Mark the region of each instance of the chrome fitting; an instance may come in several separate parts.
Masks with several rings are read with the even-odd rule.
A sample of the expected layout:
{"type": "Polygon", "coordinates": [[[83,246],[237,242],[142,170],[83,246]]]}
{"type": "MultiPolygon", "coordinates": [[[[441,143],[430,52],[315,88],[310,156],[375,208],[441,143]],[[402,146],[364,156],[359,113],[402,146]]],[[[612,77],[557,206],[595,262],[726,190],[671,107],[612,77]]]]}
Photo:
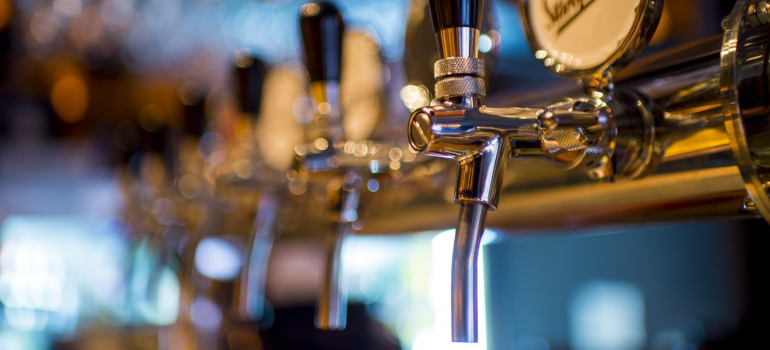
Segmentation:
{"type": "Polygon", "coordinates": [[[480,34],[480,30],[472,27],[452,27],[440,30],[437,34],[439,47],[439,52],[443,58],[452,57],[478,57],[478,45],[480,34]]]}
{"type": "Polygon", "coordinates": [[[537,140],[538,117],[539,109],[510,109],[505,116],[485,112],[502,112],[494,109],[482,112],[477,109],[450,109],[442,107],[425,107],[415,111],[410,118],[408,134],[411,147],[420,152],[439,157],[455,159],[459,164],[455,196],[455,201],[459,203],[477,203],[486,205],[491,210],[495,210],[497,206],[506,164],[511,155],[514,140],[537,140]]]}
{"type": "Polygon", "coordinates": [[[438,81],[435,85],[435,93],[437,99],[444,99],[452,97],[471,95],[484,96],[486,95],[485,83],[483,78],[475,76],[461,76],[457,77],[447,77],[438,81]]]}
{"type": "Polygon", "coordinates": [[[770,22],[770,3],[764,0],[761,0],[749,5],[746,15],[747,22],[750,27],[756,27],[765,25],[770,22]]]}
{"type": "Polygon", "coordinates": [[[462,57],[450,57],[441,59],[435,62],[434,67],[434,77],[438,80],[450,76],[467,75],[471,75],[480,77],[484,77],[484,61],[478,58],[462,57]]]}

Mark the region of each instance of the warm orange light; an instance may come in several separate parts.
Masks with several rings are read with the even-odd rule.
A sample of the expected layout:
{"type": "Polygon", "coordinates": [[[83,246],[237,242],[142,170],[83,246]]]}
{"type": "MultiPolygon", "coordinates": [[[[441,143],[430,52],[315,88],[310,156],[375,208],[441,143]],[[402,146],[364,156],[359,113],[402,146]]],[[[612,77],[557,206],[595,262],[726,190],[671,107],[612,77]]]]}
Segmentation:
{"type": "Polygon", "coordinates": [[[87,86],[83,80],[77,76],[73,75],[65,75],[59,80],[55,84],[50,97],[53,108],[58,117],[68,123],[74,123],[82,119],[86,112],[88,107],[89,99],[87,86]]]}
{"type": "Polygon", "coordinates": [[[4,29],[9,23],[12,16],[13,11],[12,2],[11,0],[0,0],[0,30],[4,29]]]}

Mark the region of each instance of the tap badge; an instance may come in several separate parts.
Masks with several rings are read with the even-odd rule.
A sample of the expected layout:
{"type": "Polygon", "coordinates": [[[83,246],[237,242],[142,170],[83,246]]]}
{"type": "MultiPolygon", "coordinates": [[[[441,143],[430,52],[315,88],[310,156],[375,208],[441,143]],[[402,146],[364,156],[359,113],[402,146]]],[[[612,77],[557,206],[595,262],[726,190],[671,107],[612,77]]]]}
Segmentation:
{"type": "Polygon", "coordinates": [[[651,4],[656,0],[525,0],[522,4],[522,8],[528,30],[529,39],[536,52],[536,58],[543,60],[544,65],[558,72],[603,70],[626,50],[634,35],[638,35],[638,28],[646,5],[651,4]]]}
{"type": "Polygon", "coordinates": [[[550,18],[551,22],[547,25],[549,30],[556,30],[557,36],[564,30],[588,8],[592,4],[597,0],[560,0],[552,3],[543,0],[544,9],[550,18]]]}

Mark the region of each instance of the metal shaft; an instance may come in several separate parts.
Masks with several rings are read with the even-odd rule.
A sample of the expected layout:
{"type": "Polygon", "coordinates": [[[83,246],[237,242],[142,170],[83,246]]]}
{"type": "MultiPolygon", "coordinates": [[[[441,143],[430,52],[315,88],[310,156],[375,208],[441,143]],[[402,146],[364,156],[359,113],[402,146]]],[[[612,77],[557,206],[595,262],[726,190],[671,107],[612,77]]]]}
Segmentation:
{"type": "Polygon", "coordinates": [[[247,267],[244,272],[244,282],[240,287],[241,298],[238,307],[238,312],[244,319],[258,320],[262,318],[264,313],[266,273],[269,259],[275,238],[282,229],[283,221],[279,216],[281,206],[280,195],[274,192],[267,191],[261,194],[257,210],[257,216],[254,221],[253,228],[253,241],[247,267]]]}
{"type": "Polygon", "coordinates": [[[480,241],[486,225],[488,207],[480,203],[462,203],[455,237],[452,264],[452,283],[451,287],[452,299],[452,342],[467,342],[474,343],[478,342],[477,270],[480,241]]]}
{"type": "Polygon", "coordinates": [[[316,312],[316,327],[320,329],[331,330],[343,330],[346,326],[347,304],[347,298],[346,291],[341,271],[341,256],[343,243],[345,238],[352,230],[350,223],[338,223],[334,222],[334,229],[327,232],[324,239],[325,255],[322,284],[319,293],[319,297],[316,312]]]}

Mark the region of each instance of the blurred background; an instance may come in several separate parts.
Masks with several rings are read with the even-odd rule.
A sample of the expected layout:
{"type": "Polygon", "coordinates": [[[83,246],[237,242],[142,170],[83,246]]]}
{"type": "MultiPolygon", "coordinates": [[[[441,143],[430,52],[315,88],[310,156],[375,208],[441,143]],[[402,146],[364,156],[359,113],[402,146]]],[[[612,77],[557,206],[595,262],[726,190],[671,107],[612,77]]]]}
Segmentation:
{"type": "MultiPolygon", "coordinates": [[[[762,220],[569,229],[545,232],[488,230],[483,251],[482,336],[479,345],[458,345],[449,343],[449,272],[453,232],[395,232],[391,235],[353,237],[345,246],[342,260],[351,300],[346,331],[334,332],[315,330],[313,312],[322,256],[321,237],[308,222],[288,220],[268,262],[264,317],[246,320],[233,310],[249,249],[249,232],[257,202],[267,197],[261,187],[219,186],[222,175],[265,183],[289,173],[311,108],[298,28],[299,0],[0,0],[0,349],[370,349],[663,350],[767,348],[770,343],[770,306],[764,281],[768,275],[768,225],[762,220]],[[243,69],[261,72],[260,85],[244,97],[243,69]]],[[[343,12],[349,33],[345,36],[342,96],[348,134],[359,141],[376,135],[405,143],[408,111],[429,103],[433,82],[430,66],[436,47],[423,0],[349,0],[335,2],[343,12]]],[[[487,24],[479,43],[490,67],[490,99],[499,104],[543,86],[572,84],[546,72],[527,48],[516,2],[488,0],[487,24]]],[[[648,52],[721,34],[720,22],[735,2],[727,0],[667,0],[663,19],[648,52]]],[[[391,169],[397,169],[414,155],[392,154],[391,169]]],[[[301,199],[307,189],[292,187],[290,193],[301,199]]],[[[367,187],[375,193],[380,185],[376,180],[367,187]]]]}

